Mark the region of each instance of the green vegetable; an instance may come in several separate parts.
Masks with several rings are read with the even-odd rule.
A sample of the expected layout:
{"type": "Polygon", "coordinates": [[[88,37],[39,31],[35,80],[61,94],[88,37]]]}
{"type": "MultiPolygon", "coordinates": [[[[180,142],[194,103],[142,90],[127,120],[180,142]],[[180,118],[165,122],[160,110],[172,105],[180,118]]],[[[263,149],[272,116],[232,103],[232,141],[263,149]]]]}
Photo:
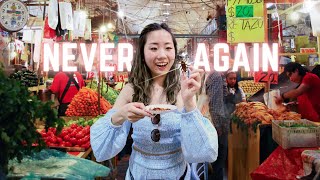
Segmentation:
{"type": "Polygon", "coordinates": [[[294,123],[290,125],[282,122],[283,123],[279,123],[279,126],[289,128],[304,127],[309,128],[313,128],[317,127],[317,126],[310,124],[296,123],[294,123]]]}
{"type": "MultiPolygon", "coordinates": [[[[105,84],[107,83],[101,83],[100,85],[101,89],[101,93],[104,98],[112,105],[116,102],[115,101],[119,94],[120,93],[116,90],[107,85],[105,84]]],[[[89,83],[87,86],[87,87],[92,89],[96,91],[97,91],[98,87],[98,85],[96,81],[92,81],[92,83],[89,83]]]]}

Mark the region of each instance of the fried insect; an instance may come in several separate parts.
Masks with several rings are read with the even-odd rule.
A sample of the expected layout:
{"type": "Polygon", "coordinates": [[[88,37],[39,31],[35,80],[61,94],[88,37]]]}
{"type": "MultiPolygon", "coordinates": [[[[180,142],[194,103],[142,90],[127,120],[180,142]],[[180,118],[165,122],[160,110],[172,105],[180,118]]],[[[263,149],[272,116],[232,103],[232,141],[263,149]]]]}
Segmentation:
{"type": "Polygon", "coordinates": [[[163,111],[172,110],[169,108],[162,108],[156,107],[151,110],[156,111],[163,111]]]}
{"type": "Polygon", "coordinates": [[[188,63],[187,65],[187,59],[188,57],[183,56],[179,55],[179,59],[181,67],[181,71],[182,71],[188,74],[188,78],[189,76],[189,67],[188,69],[189,65],[188,63]]]}

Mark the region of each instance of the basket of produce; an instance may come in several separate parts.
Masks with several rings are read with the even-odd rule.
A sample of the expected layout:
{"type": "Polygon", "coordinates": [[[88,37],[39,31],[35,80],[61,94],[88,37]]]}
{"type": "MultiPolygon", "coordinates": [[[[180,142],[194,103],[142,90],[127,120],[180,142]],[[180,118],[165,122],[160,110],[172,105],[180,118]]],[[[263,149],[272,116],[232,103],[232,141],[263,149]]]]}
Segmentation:
{"type": "Polygon", "coordinates": [[[274,120],[272,122],[272,136],[275,141],[284,149],[288,149],[294,147],[319,147],[320,145],[320,127],[316,124],[310,121],[305,119],[300,119],[302,120],[282,120],[284,121],[274,120]]]}

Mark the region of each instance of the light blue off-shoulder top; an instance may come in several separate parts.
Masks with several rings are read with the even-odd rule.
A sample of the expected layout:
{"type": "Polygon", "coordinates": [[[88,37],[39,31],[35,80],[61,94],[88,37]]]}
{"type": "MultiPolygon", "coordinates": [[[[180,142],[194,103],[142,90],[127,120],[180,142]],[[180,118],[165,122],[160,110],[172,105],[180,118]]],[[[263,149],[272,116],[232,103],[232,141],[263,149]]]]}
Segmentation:
{"type": "MultiPolygon", "coordinates": [[[[141,153],[133,149],[130,158],[126,179],[130,179],[129,170],[135,179],[179,179],[183,174],[187,167],[187,173],[184,179],[192,179],[189,163],[212,162],[216,160],[218,152],[218,142],[216,130],[208,119],[204,118],[198,109],[188,112],[175,110],[161,115],[161,119],[159,125],[152,125],[150,117],[146,117],[132,124],[133,130],[132,138],[134,142],[132,145],[146,153],[153,154],[164,154],[168,153],[167,155],[154,156],[141,153]],[[159,142],[153,142],[151,138],[151,131],[156,128],[160,130],[161,137],[159,142]],[[181,151],[171,154],[170,153],[179,149],[180,147],[181,151]]],[[[115,156],[124,148],[130,128],[132,122],[126,121],[120,126],[113,125],[111,121],[111,117],[117,110],[111,109],[91,127],[90,134],[90,140],[93,152],[98,162],[110,159],[115,156]]]]}

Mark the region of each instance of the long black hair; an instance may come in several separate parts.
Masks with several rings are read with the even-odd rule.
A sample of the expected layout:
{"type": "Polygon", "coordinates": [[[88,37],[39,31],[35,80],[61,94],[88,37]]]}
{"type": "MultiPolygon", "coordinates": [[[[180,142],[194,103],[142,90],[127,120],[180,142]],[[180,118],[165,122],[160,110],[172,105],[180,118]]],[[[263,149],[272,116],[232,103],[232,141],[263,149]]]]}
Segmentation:
{"type": "MultiPolygon", "coordinates": [[[[171,35],[174,46],[175,52],[175,56],[177,56],[177,42],[169,27],[164,23],[160,24],[156,23],[153,23],[146,26],[142,31],[139,38],[138,43],[138,48],[135,59],[133,61],[132,68],[129,79],[129,83],[131,83],[133,87],[134,92],[133,97],[133,102],[142,102],[146,105],[150,104],[151,96],[151,91],[153,80],[145,81],[152,78],[151,72],[146,64],[144,54],[144,49],[147,39],[148,34],[153,31],[159,30],[163,30],[167,31],[171,35]]],[[[173,71],[167,74],[164,83],[164,92],[166,92],[166,98],[167,102],[171,104],[175,104],[177,100],[177,95],[181,88],[180,83],[180,72],[178,68],[177,70],[173,71]]],[[[178,65],[178,61],[176,57],[170,70],[175,69],[178,65]]]]}
{"type": "Polygon", "coordinates": [[[304,77],[308,71],[309,73],[310,71],[308,69],[304,67],[300,64],[296,62],[291,62],[287,64],[286,64],[284,68],[284,72],[286,73],[289,72],[287,73],[292,73],[296,71],[297,69],[298,71],[300,76],[304,77]]]}

